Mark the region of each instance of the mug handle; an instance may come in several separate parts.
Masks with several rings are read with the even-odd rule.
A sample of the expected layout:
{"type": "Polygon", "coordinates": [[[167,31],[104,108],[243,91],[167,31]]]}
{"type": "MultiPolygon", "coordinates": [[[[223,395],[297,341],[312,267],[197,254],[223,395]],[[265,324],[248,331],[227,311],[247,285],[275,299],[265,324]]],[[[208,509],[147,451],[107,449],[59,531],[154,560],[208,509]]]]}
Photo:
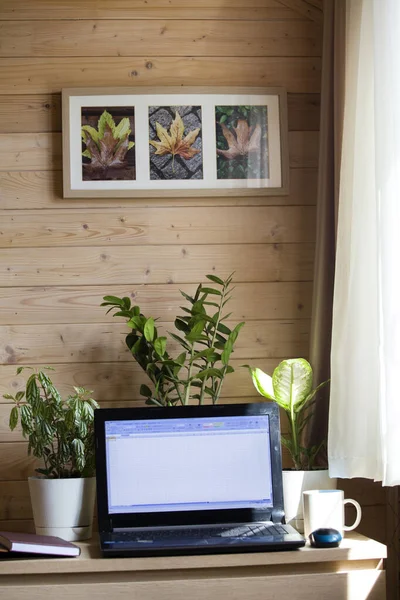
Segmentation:
{"type": "Polygon", "coordinates": [[[344,525],[343,529],[345,530],[343,531],[350,531],[356,528],[359,524],[361,520],[362,512],[362,510],[360,504],[356,501],[352,499],[344,499],[343,503],[346,504],[353,504],[356,509],[357,513],[355,521],[352,525],[348,526],[344,525]]]}

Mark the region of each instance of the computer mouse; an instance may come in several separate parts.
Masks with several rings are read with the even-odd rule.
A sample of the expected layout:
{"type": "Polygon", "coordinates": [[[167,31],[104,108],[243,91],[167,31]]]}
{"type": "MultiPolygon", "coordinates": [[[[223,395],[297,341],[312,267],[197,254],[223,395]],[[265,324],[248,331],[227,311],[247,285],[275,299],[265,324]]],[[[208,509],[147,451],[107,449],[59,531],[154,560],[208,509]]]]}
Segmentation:
{"type": "Polygon", "coordinates": [[[311,533],[309,536],[310,542],[313,547],[324,548],[329,548],[338,547],[342,540],[342,536],[338,530],[331,528],[319,528],[311,533]]]}

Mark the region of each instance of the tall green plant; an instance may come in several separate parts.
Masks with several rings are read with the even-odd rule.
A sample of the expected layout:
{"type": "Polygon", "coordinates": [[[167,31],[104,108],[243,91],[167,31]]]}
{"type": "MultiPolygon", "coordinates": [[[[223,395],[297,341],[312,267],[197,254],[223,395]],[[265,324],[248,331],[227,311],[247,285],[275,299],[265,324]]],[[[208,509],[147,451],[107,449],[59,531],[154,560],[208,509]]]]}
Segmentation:
{"type": "Polygon", "coordinates": [[[141,312],[139,306],[132,306],[129,297],[104,296],[102,306],[110,306],[109,311],[115,309],[114,316],[127,318],[127,326],[133,330],[126,336],[126,343],[137,362],[147,374],[153,384],[153,390],[146,385],[141,385],[140,392],[146,399],[146,403],[161,406],[186,405],[193,400],[201,404],[208,402],[214,404],[218,402],[226,374],[235,371],[229,363],[240,330],[244,323],[239,323],[231,330],[224,322],[232,313],[223,314],[224,308],[231,297],[232,274],[225,281],[214,275],[206,275],[207,279],[212,282],[214,286],[200,284],[193,297],[181,291],[182,296],[188,301],[188,307],[180,307],[184,314],[177,317],[174,324],[179,333],[168,332],[173,341],[179,344],[181,351],[177,356],[173,356],[168,349],[169,341],[166,336],[160,335],[153,318],[144,316],[141,312]]]}
{"type": "MultiPolygon", "coordinates": [[[[91,396],[92,392],[80,387],[74,387],[74,393],[63,400],[47,374],[42,369],[30,375],[26,382],[25,391],[20,391],[14,396],[5,393],[4,398],[8,400],[12,400],[15,404],[10,413],[9,425],[11,430],[15,429],[20,421],[23,436],[28,439],[28,454],[44,460],[44,468],[36,468],[37,472],[47,478],[90,477],[94,475],[95,468],[93,423],[94,417],[94,409],[99,407],[97,403],[91,396]]],[[[17,376],[23,371],[24,367],[18,367],[17,376]]]]}
{"type": "Polygon", "coordinates": [[[282,443],[289,451],[296,470],[309,470],[313,468],[317,456],[325,445],[326,439],[318,445],[314,445],[308,448],[301,445],[301,437],[305,427],[312,416],[312,411],[316,398],[317,392],[326,385],[328,381],[323,382],[313,389],[313,371],[311,365],[303,358],[283,360],[274,371],[272,377],[258,368],[250,368],[253,382],[258,392],[266,398],[275,402],[286,412],[289,424],[289,434],[280,436],[282,443]]]}

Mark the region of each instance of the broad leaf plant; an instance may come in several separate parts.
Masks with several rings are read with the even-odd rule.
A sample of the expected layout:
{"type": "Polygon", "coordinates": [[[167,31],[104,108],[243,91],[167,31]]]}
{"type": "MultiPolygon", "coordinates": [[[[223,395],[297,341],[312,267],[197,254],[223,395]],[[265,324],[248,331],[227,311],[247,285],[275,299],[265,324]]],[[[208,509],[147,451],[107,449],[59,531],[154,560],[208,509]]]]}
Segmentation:
{"type": "MultiPolygon", "coordinates": [[[[28,439],[28,455],[32,455],[44,461],[44,468],[37,468],[36,472],[40,475],[50,479],[56,478],[89,477],[93,476],[95,471],[94,440],[94,409],[98,408],[98,404],[91,396],[91,392],[81,387],[74,387],[74,393],[63,400],[46,372],[51,367],[45,367],[44,370],[34,371],[27,379],[24,391],[18,391],[15,396],[8,394],[2,396],[8,400],[12,400],[15,404],[10,413],[9,426],[12,431],[20,423],[24,437],[28,439]]],[[[17,376],[23,371],[24,367],[18,367],[17,376]]]]}
{"type": "Polygon", "coordinates": [[[146,385],[141,385],[140,392],[148,404],[162,406],[186,405],[195,402],[201,405],[205,403],[216,404],[220,398],[225,376],[235,370],[229,363],[239,332],[244,323],[239,323],[231,330],[224,322],[232,313],[224,314],[225,307],[231,297],[232,287],[232,275],[225,280],[213,275],[206,275],[207,278],[214,286],[200,284],[192,297],[181,290],[182,295],[188,303],[188,307],[181,307],[183,314],[177,317],[175,321],[176,332],[169,332],[170,340],[159,332],[156,326],[156,320],[141,313],[139,306],[132,306],[129,297],[104,296],[102,306],[110,306],[108,312],[115,310],[113,316],[126,318],[128,327],[132,330],[126,337],[126,343],[133,356],[148,376],[153,385],[152,389],[146,385]],[[175,356],[169,347],[171,342],[179,345],[181,351],[175,356]]]}
{"type": "Polygon", "coordinates": [[[289,425],[289,434],[281,436],[282,445],[288,449],[296,470],[310,470],[314,467],[317,456],[327,443],[324,439],[319,445],[314,445],[308,448],[301,445],[300,440],[305,427],[312,416],[312,409],[316,400],[316,395],[329,381],[325,381],[313,389],[313,370],[308,361],[302,358],[283,360],[274,371],[272,377],[258,368],[250,368],[252,379],[257,391],[264,397],[277,403],[287,414],[289,425]]]}

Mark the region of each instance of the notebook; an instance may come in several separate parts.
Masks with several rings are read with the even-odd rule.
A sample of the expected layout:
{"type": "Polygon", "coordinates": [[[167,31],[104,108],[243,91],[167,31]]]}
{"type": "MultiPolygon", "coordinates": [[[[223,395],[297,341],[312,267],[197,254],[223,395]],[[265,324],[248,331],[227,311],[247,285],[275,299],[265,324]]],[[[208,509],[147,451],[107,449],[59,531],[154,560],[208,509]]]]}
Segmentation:
{"type": "Polygon", "coordinates": [[[304,538],[292,527],[285,524],[283,500],[279,409],[272,403],[230,405],[99,409],[95,411],[96,464],[98,519],[101,549],[104,556],[154,556],[297,549],[305,544],[304,538]]]}
{"type": "Polygon", "coordinates": [[[25,533],[21,533],[0,531],[0,552],[13,553],[23,553],[62,556],[79,556],[81,551],[79,547],[61,538],[53,536],[47,536],[25,533]]]}

